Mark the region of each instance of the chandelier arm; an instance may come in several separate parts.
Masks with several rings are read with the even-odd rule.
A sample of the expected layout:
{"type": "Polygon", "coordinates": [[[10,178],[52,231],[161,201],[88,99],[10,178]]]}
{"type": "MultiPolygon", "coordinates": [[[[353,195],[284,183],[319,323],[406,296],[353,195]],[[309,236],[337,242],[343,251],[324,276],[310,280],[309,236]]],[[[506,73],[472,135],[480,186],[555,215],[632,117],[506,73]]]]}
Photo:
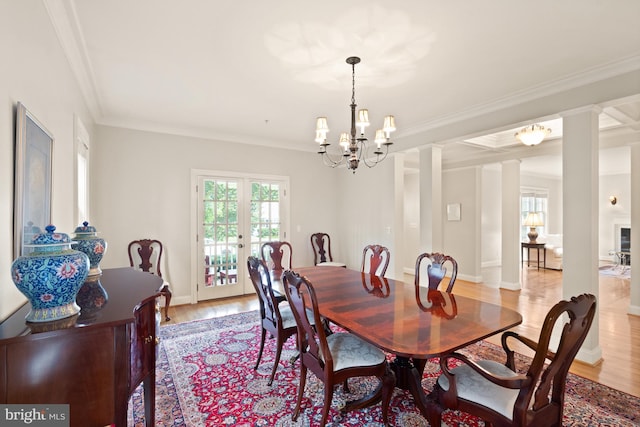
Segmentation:
{"type": "Polygon", "coordinates": [[[328,166],[334,168],[344,163],[344,159],[345,159],[344,155],[340,155],[340,157],[337,161],[332,158],[330,154],[326,151],[322,151],[317,153],[321,154],[322,159],[325,166],[328,166]]]}
{"type": "Polygon", "coordinates": [[[368,168],[372,168],[378,164],[379,163],[386,159],[388,152],[388,145],[385,144],[385,152],[381,154],[376,154],[376,160],[371,162],[367,161],[367,153],[364,151],[368,151],[364,145],[361,148],[361,152],[360,156],[362,161],[368,168]]]}

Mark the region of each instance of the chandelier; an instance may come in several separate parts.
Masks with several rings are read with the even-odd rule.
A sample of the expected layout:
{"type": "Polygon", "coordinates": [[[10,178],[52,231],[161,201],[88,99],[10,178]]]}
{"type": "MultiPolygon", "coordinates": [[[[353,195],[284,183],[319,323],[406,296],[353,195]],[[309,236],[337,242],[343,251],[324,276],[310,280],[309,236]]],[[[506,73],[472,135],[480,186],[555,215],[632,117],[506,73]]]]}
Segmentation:
{"type": "Polygon", "coordinates": [[[368,109],[362,109],[358,111],[358,118],[356,122],[355,81],[355,65],[361,61],[359,57],[349,57],[345,61],[352,66],[352,94],[350,107],[351,111],[351,126],[350,133],[344,132],[340,134],[339,142],[342,152],[334,158],[327,151],[328,144],[326,137],[329,130],[326,117],[317,117],[316,136],[315,141],[319,143],[319,149],[318,153],[322,156],[324,164],[331,167],[335,167],[345,162],[347,168],[355,173],[361,160],[369,168],[373,167],[386,158],[389,146],[393,144],[390,140],[390,133],[396,130],[394,116],[390,115],[384,118],[383,128],[376,130],[374,141],[376,145],[374,153],[375,158],[368,153],[369,149],[367,145],[368,140],[364,134],[365,128],[369,126],[368,109]],[[360,131],[359,135],[356,134],[356,125],[360,131]]]}
{"type": "Polygon", "coordinates": [[[543,126],[538,124],[534,124],[521,129],[519,132],[515,133],[515,137],[521,141],[524,144],[528,146],[533,146],[538,144],[542,142],[547,135],[551,132],[551,129],[546,128],[543,126]]]}

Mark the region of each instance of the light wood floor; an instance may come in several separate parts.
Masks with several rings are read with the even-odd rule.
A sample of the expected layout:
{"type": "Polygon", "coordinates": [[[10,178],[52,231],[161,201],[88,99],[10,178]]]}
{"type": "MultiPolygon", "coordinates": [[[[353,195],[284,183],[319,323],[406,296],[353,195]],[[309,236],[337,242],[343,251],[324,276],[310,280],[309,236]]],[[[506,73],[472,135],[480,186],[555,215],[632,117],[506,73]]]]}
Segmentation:
{"type": "MultiPolygon", "coordinates": [[[[627,314],[630,298],[630,280],[601,276],[598,302],[599,312],[599,340],[604,360],[594,367],[580,362],[574,362],[570,372],[636,396],[640,398],[640,317],[627,314]]],[[[523,315],[523,323],[514,330],[537,341],[542,322],[548,311],[556,302],[562,299],[561,283],[563,274],[558,271],[523,267],[523,288],[519,291],[503,290],[457,279],[454,289],[455,293],[489,302],[500,304],[516,310],[523,315]]],[[[169,324],[221,316],[259,309],[256,295],[251,295],[220,300],[202,302],[192,305],[183,305],[170,308],[171,320],[169,324]]],[[[485,269],[482,274],[486,284],[497,280],[499,269],[485,269]]],[[[499,335],[488,340],[499,345],[499,335]]],[[[413,282],[413,276],[406,275],[404,281],[413,282]]]]}

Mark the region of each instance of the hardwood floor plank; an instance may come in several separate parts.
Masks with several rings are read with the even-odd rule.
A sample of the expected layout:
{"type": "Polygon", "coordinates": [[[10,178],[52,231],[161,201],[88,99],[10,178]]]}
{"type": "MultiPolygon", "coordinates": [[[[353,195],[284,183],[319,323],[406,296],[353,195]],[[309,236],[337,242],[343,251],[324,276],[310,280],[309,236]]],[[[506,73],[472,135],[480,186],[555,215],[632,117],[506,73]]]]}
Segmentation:
{"type": "MultiPolygon", "coordinates": [[[[602,362],[594,366],[575,361],[570,370],[573,373],[635,396],[640,398],[640,317],[627,314],[630,302],[630,280],[600,275],[598,304],[599,312],[599,340],[603,358],[602,362]]],[[[544,318],[551,307],[562,298],[562,271],[540,269],[524,267],[522,273],[523,288],[517,292],[457,279],[453,293],[506,306],[520,312],[524,318],[523,323],[513,330],[537,341],[544,318]]],[[[258,300],[254,294],[239,297],[199,302],[198,304],[170,307],[172,321],[163,324],[179,323],[221,316],[259,309],[258,300]]],[[[499,283],[499,268],[483,269],[483,278],[485,283],[499,283]]],[[[499,335],[488,339],[492,343],[500,345],[499,335]]],[[[404,281],[413,282],[413,276],[406,275],[404,281]]]]}

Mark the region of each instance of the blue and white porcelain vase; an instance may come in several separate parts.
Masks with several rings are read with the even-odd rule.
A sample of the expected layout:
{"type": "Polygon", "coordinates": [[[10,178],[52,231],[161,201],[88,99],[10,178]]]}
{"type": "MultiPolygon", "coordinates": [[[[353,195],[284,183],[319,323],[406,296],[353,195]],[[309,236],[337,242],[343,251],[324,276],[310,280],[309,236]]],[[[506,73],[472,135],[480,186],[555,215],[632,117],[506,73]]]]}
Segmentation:
{"type": "Polygon", "coordinates": [[[102,272],[99,265],[107,248],[107,244],[105,240],[97,236],[97,232],[95,227],[89,225],[88,221],[84,221],[83,224],[75,229],[75,234],[73,248],[86,254],[90,261],[89,277],[100,276],[102,272]]]}
{"type": "Polygon", "coordinates": [[[29,322],[47,322],[62,319],[76,315],[81,310],[75,301],[77,293],[87,277],[89,269],[89,260],[86,254],[71,248],[72,242],[67,234],[55,232],[56,226],[48,225],[45,233],[37,234],[33,239],[31,243],[24,246],[33,250],[31,252],[14,260],[11,268],[13,281],[18,289],[29,299],[32,307],[25,319],[29,322]]]}

